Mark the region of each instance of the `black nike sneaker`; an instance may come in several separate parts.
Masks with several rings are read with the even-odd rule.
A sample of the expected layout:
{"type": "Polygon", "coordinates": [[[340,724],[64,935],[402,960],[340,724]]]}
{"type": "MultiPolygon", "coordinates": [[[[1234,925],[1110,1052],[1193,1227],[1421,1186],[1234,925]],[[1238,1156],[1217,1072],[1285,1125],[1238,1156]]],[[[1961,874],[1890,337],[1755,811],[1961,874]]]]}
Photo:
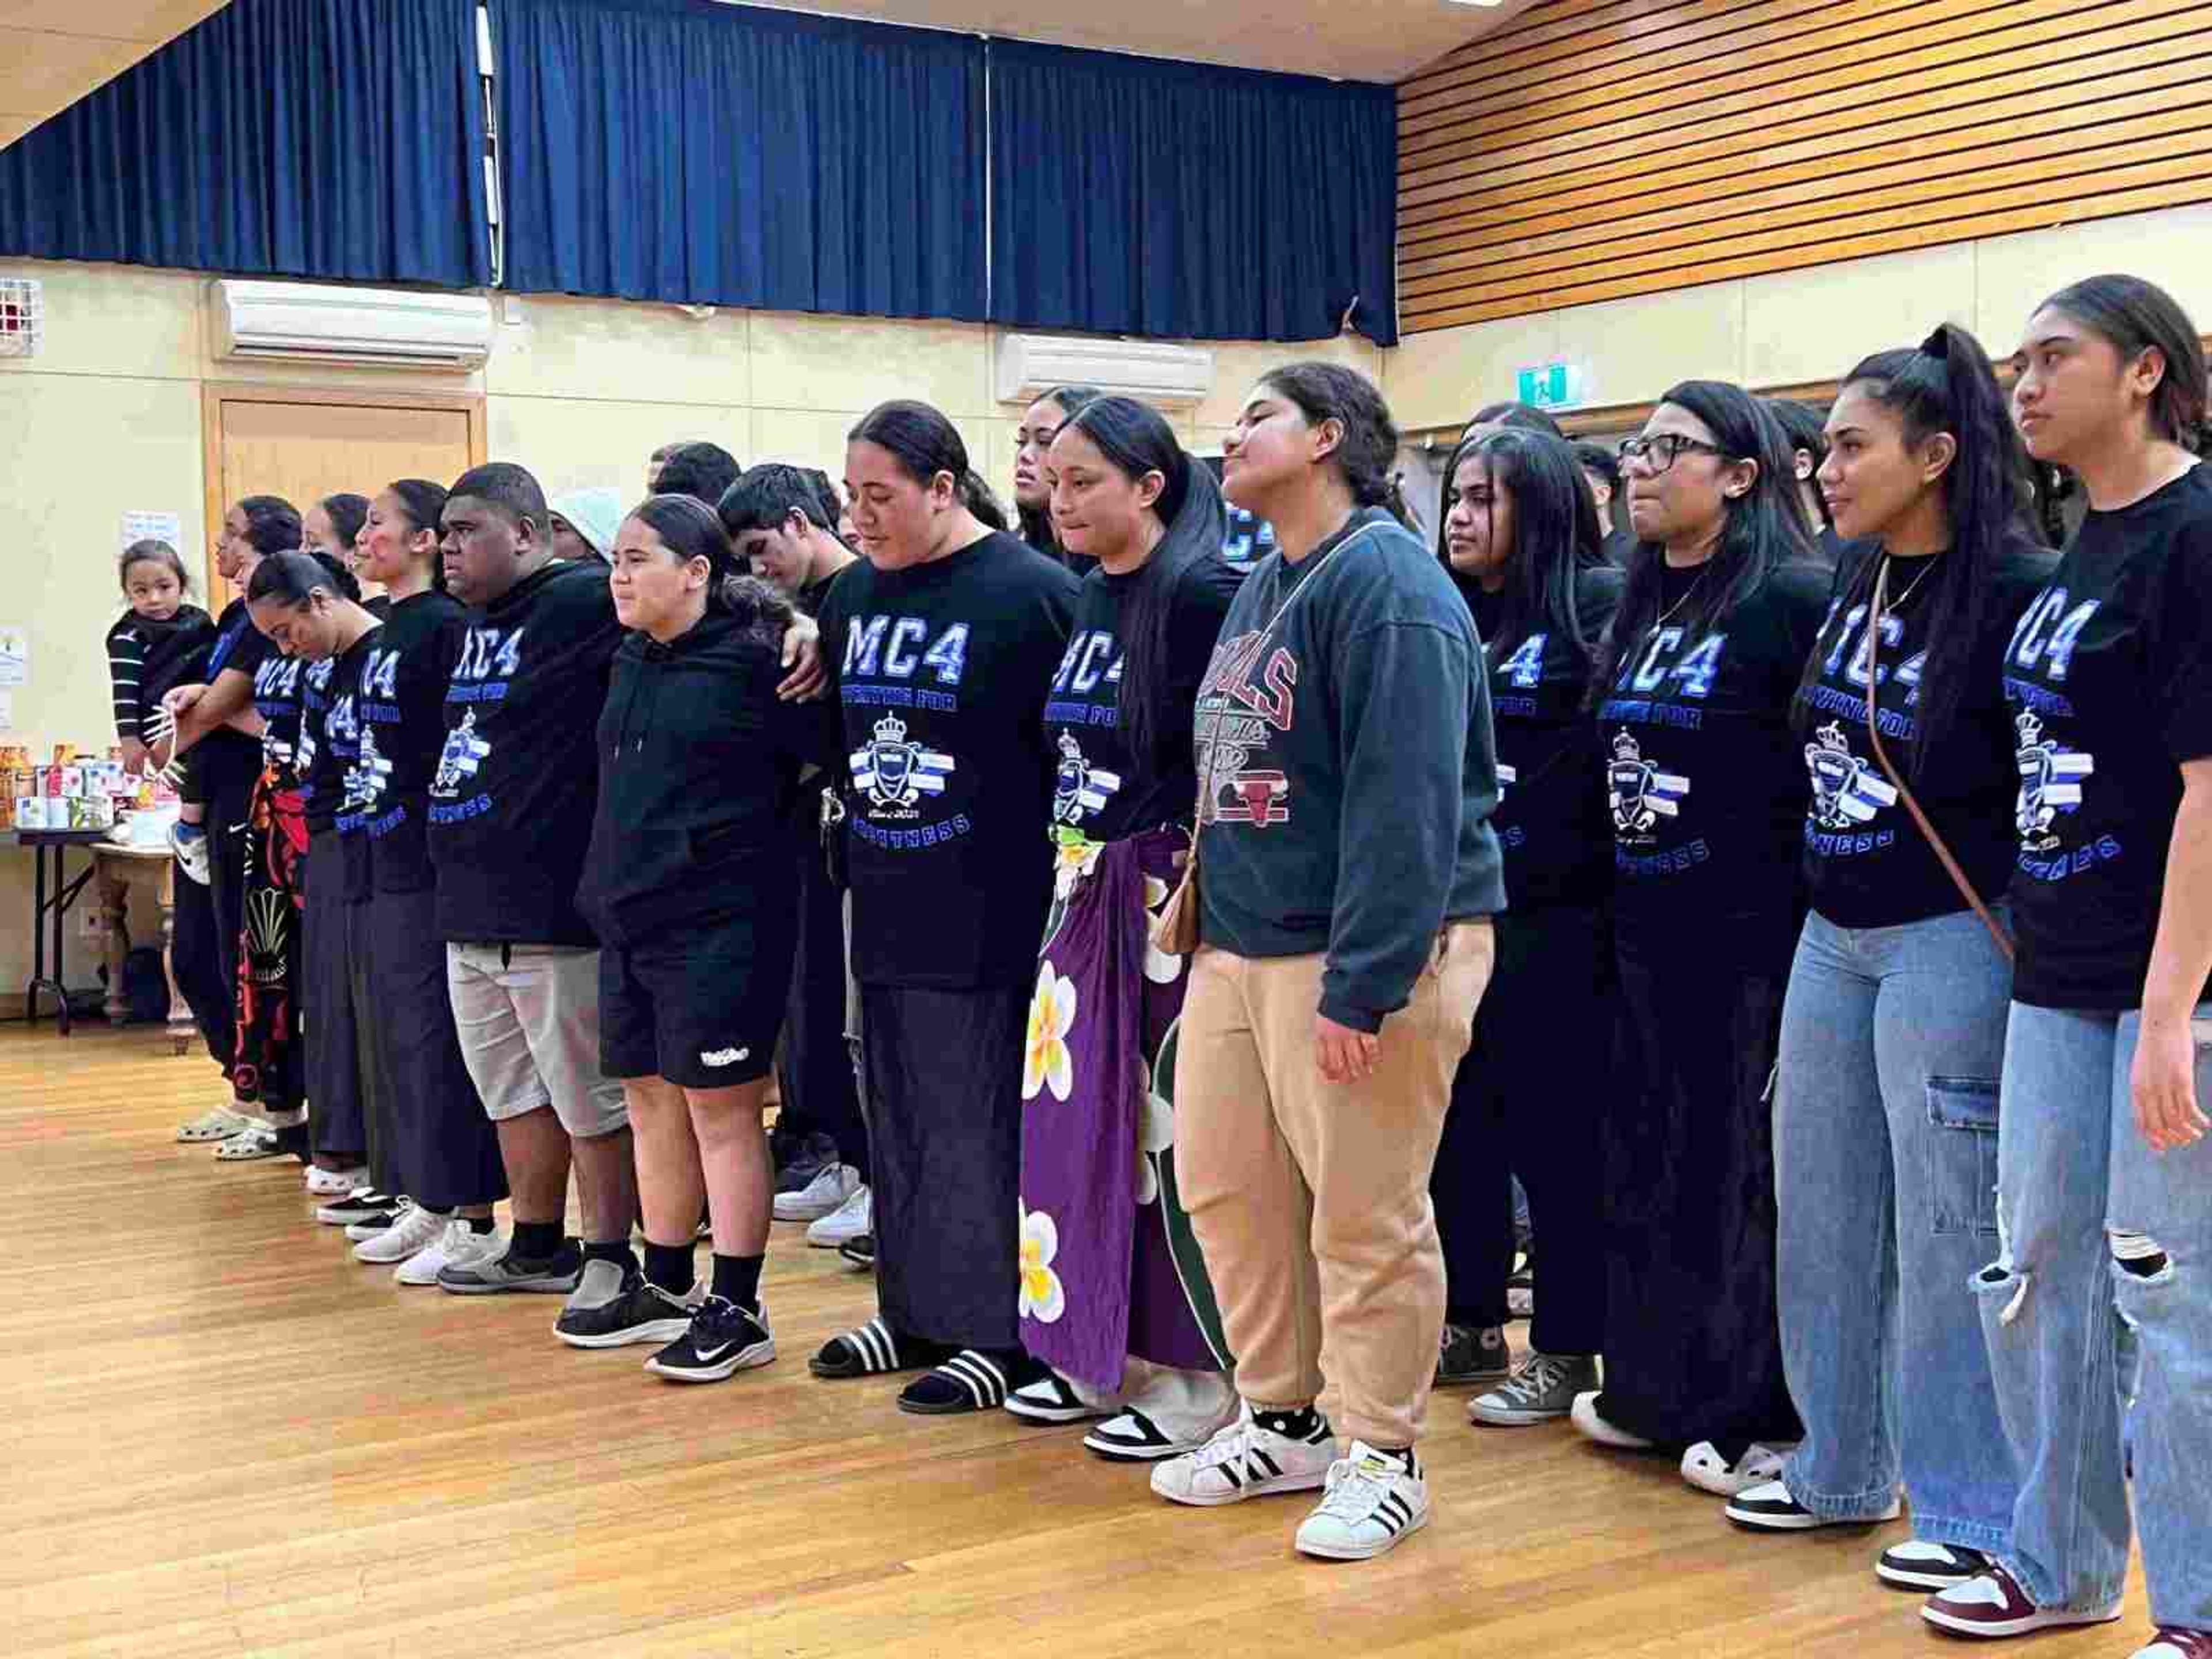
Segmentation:
{"type": "Polygon", "coordinates": [[[672,1380],[688,1382],[711,1382],[727,1379],[738,1370],[763,1366],[775,1358],[775,1341],[768,1326],[764,1302],[757,1314],[724,1297],[709,1296],[692,1319],[687,1332],[647,1361],[644,1369],[672,1380]]]}

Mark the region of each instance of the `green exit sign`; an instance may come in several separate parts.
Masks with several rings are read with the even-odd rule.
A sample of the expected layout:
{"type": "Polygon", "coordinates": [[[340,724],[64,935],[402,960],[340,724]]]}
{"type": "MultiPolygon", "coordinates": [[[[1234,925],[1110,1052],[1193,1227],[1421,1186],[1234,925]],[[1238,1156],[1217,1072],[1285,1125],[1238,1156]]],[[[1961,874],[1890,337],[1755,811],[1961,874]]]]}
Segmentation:
{"type": "Polygon", "coordinates": [[[1571,407],[1583,401],[1583,375],[1578,367],[1565,362],[1557,362],[1518,370],[1516,379],[1516,400],[1537,409],[1548,410],[1571,407]]]}

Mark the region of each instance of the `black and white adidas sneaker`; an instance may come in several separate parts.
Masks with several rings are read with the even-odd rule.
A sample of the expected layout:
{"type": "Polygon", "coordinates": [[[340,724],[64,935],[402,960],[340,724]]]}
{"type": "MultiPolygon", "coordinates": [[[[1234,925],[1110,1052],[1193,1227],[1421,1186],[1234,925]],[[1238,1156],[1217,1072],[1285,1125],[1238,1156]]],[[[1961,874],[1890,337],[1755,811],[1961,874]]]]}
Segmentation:
{"type": "Polygon", "coordinates": [[[646,1361],[645,1370],[676,1382],[709,1382],[725,1380],[738,1370],[766,1365],[775,1358],[775,1342],[767,1322],[765,1303],[755,1312],[721,1297],[709,1296],[693,1316],[687,1332],[646,1361]]]}
{"type": "Polygon", "coordinates": [[[1354,1439],[1345,1458],[1335,1462],[1328,1472],[1326,1498],[1297,1528],[1294,1546],[1302,1553],[1328,1559],[1363,1560],[1381,1555],[1428,1523],[1430,1507],[1425,1474],[1413,1450],[1381,1451],[1354,1439]]]}
{"type": "Polygon", "coordinates": [[[912,1413],[929,1415],[962,1414],[996,1409],[1005,1405],[1011,1391],[1026,1381],[1036,1363],[1019,1351],[994,1351],[965,1348],[949,1356],[930,1370],[909,1383],[898,1396],[898,1408],[912,1413]]]}
{"type": "MultiPolygon", "coordinates": [[[[1285,1433],[1261,1420],[1245,1401],[1237,1419],[1215,1433],[1200,1448],[1154,1464],[1149,1481],[1155,1493],[1175,1502],[1200,1506],[1219,1506],[1273,1493],[1322,1487],[1334,1461],[1334,1438],[1327,1419],[1316,1410],[1303,1414],[1310,1423],[1295,1433],[1285,1433]]],[[[1281,1413],[1267,1413],[1264,1417],[1279,1420],[1281,1413]]]]}

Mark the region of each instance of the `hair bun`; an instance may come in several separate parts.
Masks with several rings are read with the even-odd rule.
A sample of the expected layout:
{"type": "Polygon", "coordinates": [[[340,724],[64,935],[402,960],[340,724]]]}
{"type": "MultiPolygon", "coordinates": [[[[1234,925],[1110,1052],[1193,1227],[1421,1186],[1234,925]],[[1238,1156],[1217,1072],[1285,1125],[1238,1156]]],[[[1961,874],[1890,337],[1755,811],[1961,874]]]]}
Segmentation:
{"type": "Polygon", "coordinates": [[[1924,338],[1918,349],[1923,354],[1939,361],[1948,362],[1949,356],[1949,329],[1948,325],[1940,325],[1924,338]]]}

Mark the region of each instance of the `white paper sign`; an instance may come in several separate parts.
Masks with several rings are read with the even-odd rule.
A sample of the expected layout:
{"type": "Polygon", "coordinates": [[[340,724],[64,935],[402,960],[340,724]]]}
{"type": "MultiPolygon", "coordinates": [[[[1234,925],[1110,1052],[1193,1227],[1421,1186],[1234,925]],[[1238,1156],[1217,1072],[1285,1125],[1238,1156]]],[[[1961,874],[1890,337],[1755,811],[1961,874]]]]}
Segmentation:
{"type": "Polygon", "coordinates": [[[0,687],[15,687],[27,684],[30,647],[28,630],[17,625],[0,625],[0,687]]]}
{"type": "Polygon", "coordinates": [[[140,509],[125,511],[121,517],[119,551],[139,541],[150,539],[163,541],[179,553],[183,552],[180,515],[173,513],[140,509]]]}
{"type": "Polygon", "coordinates": [[[13,730],[12,692],[0,691],[0,733],[13,730]]]}

